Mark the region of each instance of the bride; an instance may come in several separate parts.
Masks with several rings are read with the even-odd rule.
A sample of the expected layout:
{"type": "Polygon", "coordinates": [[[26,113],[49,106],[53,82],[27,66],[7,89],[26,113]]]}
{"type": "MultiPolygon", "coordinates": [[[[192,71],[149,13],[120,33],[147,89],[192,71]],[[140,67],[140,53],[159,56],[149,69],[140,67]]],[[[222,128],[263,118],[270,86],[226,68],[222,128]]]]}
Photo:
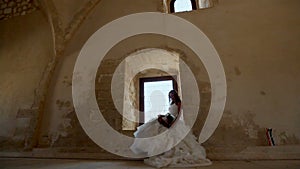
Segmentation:
{"type": "Polygon", "coordinates": [[[135,138],[144,138],[155,137],[155,141],[151,141],[136,139],[130,148],[135,154],[142,154],[148,156],[148,158],[144,159],[144,162],[149,165],[160,168],[161,167],[187,167],[206,166],[212,164],[210,160],[206,158],[206,153],[204,148],[197,141],[195,136],[190,132],[188,127],[184,123],[183,119],[180,119],[181,111],[181,102],[180,98],[175,90],[171,90],[169,93],[169,98],[170,102],[169,112],[165,115],[161,115],[138,127],[136,132],[134,134],[135,138]],[[161,138],[160,134],[164,134],[161,138]],[[181,134],[183,133],[189,133],[187,134],[181,134]]]}

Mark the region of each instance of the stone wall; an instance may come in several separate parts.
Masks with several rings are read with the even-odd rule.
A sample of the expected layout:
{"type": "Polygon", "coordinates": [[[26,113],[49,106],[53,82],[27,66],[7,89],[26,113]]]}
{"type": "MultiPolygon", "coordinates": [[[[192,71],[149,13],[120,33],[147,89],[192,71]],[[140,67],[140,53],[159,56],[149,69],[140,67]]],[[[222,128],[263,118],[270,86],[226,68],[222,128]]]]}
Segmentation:
{"type": "Polygon", "coordinates": [[[22,16],[31,13],[35,11],[39,8],[39,3],[38,5],[37,1],[31,0],[1,0],[0,3],[0,20],[4,20],[17,16],[22,16]]]}
{"type": "MultiPolygon", "coordinates": [[[[212,8],[174,14],[191,22],[205,33],[215,47],[224,66],[227,83],[227,98],[225,110],[220,123],[214,134],[204,144],[210,158],[217,159],[240,159],[251,158],[258,159],[267,158],[271,159],[299,157],[299,127],[300,65],[299,55],[300,21],[299,0],[291,0],[284,2],[279,0],[253,1],[219,0],[217,5],[212,8]],[[269,148],[265,133],[266,128],[272,128],[276,146],[269,148]]],[[[81,157],[83,153],[88,153],[85,158],[120,158],[109,154],[94,143],[84,132],[76,116],[72,101],[72,78],[75,62],[80,50],[91,35],[104,25],[120,17],[137,12],[162,11],[162,4],[159,0],[139,1],[134,3],[130,0],[101,0],[93,3],[94,7],[88,7],[91,13],[85,13],[84,17],[65,15],[62,24],[64,28],[69,28],[75,32],[51,30],[57,33],[51,37],[50,28],[51,22],[47,23],[40,12],[36,12],[20,17],[0,22],[3,42],[0,47],[1,81],[0,86],[1,120],[0,125],[7,127],[1,130],[1,144],[3,150],[13,152],[24,147],[25,134],[30,122],[30,117],[37,112],[42,112],[42,118],[38,121],[40,125],[37,142],[31,155],[39,157],[81,157]],[[33,107],[34,99],[34,92],[38,87],[43,75],[44,70],[57,47],[53,47],[52,38],[59,35],[66,40],[59,48],[63,49],[57,62],[50,86],[47,90],[48,95],[44,107],[33,107]],[[12,144],[8,144],[12,140],[21,140],[12,144]],[[18,25],[26,25],[22,30],[18,25]]],[[[122,117],[117,111],[112,101],[111,88],[112,76],[118,65],[128,56],[132,53],[142,49],[153,48],[175,51],[180,54],[180,59],[188,65],[195,77],[201,95],[199,114],[192,131],[198,136],[205,121],[210,107],[211,95],[210,82],[205,67],[192,50],[184,44],[172,38],[160,35],[150,34],[143,34],[124,39],[112,48],[105,56],[99,67],[95,91],[101,111],[111,126],[121,133],[129,135],[133,133],[122,132],[122,117]]],[[[55,14],[63,13],[60,5],[60,11],[55,14]]],[[[185,100],[191,99],[185,96],[185,100]]]]}
{"type": "Polygon", "coordinates": [[[36,129],[40,121],[38,121],[40,110],[43,104],[41,101],[45,94],[44,85],[49,73],[48,68],[51,67],[51,62],[54,55],[53,46],[53,42],[50,28],[45,17],[43,17],[40,10],[27,15],[18,17],[7,20],[0,21],[0,36],[1,40],[0,51],[0,75],[1,79],[0,86],[0,114],[1,118],[0,123],[2,127],[0,130],[1,150],[21,150],[32,146],[34,137],[36,137],[36,129]]]}

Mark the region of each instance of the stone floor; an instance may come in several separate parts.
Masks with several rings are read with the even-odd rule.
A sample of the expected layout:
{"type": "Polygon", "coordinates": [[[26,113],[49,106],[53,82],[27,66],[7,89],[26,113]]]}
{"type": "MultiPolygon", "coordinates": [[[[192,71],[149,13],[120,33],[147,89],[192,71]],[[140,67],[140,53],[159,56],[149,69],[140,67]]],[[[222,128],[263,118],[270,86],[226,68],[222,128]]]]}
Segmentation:
{"type": "MultiPolygon", "coordinates": [[[[43,159],[21,158],[0,158],[0,168],[3,169],[149,169],[154,168],[146,165],[141,161],[122,161],[118,160],[114,161],[85,160],[79,160],[57,159],[43,159]]],[[[264,160],[259,161],[213,161],[213,164],[211,166],[201,167],[196,167],[199,169],[260,169],[300,169],[300,160],[269,160],[271,161],[264,160]]],[[[196,168],[189,168],[192,169],[196,169],[196,168]]]]}

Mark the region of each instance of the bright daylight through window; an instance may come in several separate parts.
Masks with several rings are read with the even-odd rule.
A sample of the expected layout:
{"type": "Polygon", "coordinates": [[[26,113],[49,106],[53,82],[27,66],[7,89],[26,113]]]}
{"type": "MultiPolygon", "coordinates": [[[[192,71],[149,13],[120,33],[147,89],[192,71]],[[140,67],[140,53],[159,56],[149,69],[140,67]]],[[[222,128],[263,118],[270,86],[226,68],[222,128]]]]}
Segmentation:
{"type": "Polygon", "coordinates": [[[192,5],[190,0],[176,0],[174,4],[174,11],[177,12],[191,11],[192,9],[192,5]]]}
{"type": "Polygon", "coordinates": [[[169,104],[168,95],[169,91],[173,89],[173,81],[171,80],[165,80],[165,81],[145,82],[144,85],[144,111],[145,117],[144,121],[146,122],[152,119],[153,118],[157,117],[158,114],[166,114],[168,111],[169,104]]]}

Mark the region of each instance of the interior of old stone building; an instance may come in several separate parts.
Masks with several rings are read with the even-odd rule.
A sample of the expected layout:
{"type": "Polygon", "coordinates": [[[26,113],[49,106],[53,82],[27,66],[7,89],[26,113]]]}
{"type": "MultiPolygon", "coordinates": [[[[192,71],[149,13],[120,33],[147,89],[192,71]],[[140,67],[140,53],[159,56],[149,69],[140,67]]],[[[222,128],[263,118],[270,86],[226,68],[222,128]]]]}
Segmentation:
{"type": "Polygon", "coordinates": [[[14,169],[19,168],[79,168],[153,168],[143,163],[143,159],[134,157],[128,147],[132,142],[137,127],[147,121],[145,82],[155,82],[170,81],[171,87],[177,90],[182,100],[182,118],[206,151],[207,158],[212,161],[212,165],[203,168],[300,168],[300,13],[300,0],[97,0],[0,0],[0,157],[0,168],[14,169]]]}

